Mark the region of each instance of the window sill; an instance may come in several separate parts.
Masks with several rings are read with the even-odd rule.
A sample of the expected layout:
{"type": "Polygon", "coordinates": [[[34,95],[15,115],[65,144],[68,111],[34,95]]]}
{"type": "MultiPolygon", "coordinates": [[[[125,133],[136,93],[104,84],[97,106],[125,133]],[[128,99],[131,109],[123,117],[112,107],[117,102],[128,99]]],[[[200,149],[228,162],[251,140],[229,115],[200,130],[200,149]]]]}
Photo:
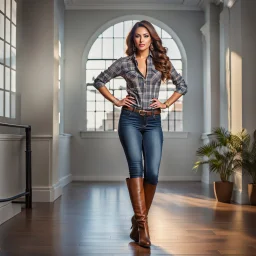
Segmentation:
{"type": "MultiPolygon", "coordinates": [[[[110,131],[80,131],[80,137],[83,139],[103,139],[101,138],[108,139],[119,139],[118,132],[110,131]]],[[[163,132],[163,134],[164,138],[169,139],[187,139],[188,137],[189,132],[163,132]]]]}

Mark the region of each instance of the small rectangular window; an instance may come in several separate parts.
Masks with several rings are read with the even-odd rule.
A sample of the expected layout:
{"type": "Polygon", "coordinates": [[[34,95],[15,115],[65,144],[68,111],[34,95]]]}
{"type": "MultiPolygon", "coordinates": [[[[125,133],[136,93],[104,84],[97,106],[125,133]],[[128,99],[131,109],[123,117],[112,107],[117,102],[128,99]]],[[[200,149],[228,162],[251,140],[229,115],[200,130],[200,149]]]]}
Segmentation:
{"type": "Polygon", "coordinates": [[[0,116],[3,116],[4,114],[4,91],[0,90],[0,116]]]}
{"type": "Polygon", "coordinates": [[[11,18],[11,0],[6,0],[6,15],[10,20],[11,18]]]}
{"type": "Polygon", "coordinates": [[[4,89],[4,66],[0,64],[0,89],[4,89]]]}
{"type": "Polygon", "coordinates": [[[16,94],[15,93],[11,93],[11,118],[15,118],[16,116],[16,98],[15,100],[16,94]]]}
{"type": "Polygon", "coordinates": [[[6,67],[5,68],[5,89],[10,91],[10,78],[11,80],[10,68],[6,67]]]}
{"type": "Polygon", "coordinates": [[[16,92],[16,72],[17,71],[13,70],[11,72],[11,90],[12,92],[16,92]]]}
{"type": "Polygon", "coordinates": [[[5,117],[10,118],[10,92],[5,92],[5,117]]]}
{"type": "Polygon", "coordinates": [[[10,46],[10,45],[6,43],[5,46],[5,65],[9,66],[10,68],[11,61],[10,57],[11,59],[10,46]]]}
{"type": "Polygon", "coordinates": [[[16,47],[16,26],[12,24],[12,28],[10,29],[12,29],[11,34],[12,35],[11,42],[12,46],[16,47]]]}
{"type": "Polygon", "coordinates": [[[114,37],[116,38],[121,37],[119,38],[124,38],[123,28],[124,28],[123,22],[121,22],[119,23],[114,25],[114,37]]]}
{"type": "Polygon", "coordinates": [[[12,47],[11,50],[11,63],[12,69],[16,69],[16,48],[12,47]]]}
{"type": "Polygon", "coordinates": [[[11,24],[9,20],[7,19],[6,18],[6,22],[5,25],[6,23],[5,30],[5,40],[9,43],[10,43],[11,37],[11,24]]]}
{"type": "Polygon", "coordinates": [[[0,14],[0,38],[4,39],[5,32],[4,34],[5,28],[4,30],[5,27],[4,19],[5,21],[5,19],[3,14],[1,12],[0,14]]]}
{"type": "Polygon", "coordinates": [[[113,59],[114,54],[113,43],[113,38],[105,38],[101,39],[103,40],[103,58],[106,59],[113,59]]]}
{"type": "Polygon", "coordinates": [[[12,21],[16,26],[16,19],[17,5],[15,0],[12,0],[12,21]]]}
{"type": "Polygon", "coordinates": [[[5,12],[5,0],[0,0],[0,12],[1,10],[4,14],[5,12]]]}

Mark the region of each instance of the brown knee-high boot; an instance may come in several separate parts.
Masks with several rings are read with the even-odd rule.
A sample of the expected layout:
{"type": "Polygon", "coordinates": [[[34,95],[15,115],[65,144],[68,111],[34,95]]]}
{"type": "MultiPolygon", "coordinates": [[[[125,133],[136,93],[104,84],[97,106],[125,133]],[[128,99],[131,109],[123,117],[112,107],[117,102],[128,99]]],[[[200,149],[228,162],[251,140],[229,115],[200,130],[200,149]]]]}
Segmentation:
{"type": "MultiPolygon", "coordinates": [[[[147,216],[153,200],[155,193],[157,185],[155,185],[148,183],[144,180],[144,191],[146,204],[146,208],[147,216]]],[[[134,215],[131,219],[132,225],[131,229],[132,229],[131,233],[130,234],[130,238],[136,242],[140,241],[139,240],[138,225],[134,215]]]]}
{"type": "Polygon", "coordinates": [[[138,241],[140,246],[146,247],[150,247],[151,243],[149,238],[149,234],[147,221],[145,196],[144,191],[143,182],[143,178],[141,177],[137,177],[139,178],[127,178],[126,181],[129,192],[130,197],[133,208],[135,214],[135,218],[138,226],[138,231],[139,237],[138,241]]]}

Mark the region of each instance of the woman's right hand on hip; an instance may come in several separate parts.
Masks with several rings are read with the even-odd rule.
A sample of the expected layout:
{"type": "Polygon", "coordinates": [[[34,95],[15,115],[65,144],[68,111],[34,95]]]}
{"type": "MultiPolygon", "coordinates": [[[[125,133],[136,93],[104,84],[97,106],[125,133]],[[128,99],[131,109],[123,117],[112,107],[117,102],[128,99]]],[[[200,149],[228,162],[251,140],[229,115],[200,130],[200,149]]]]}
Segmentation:
{"type": "Polygon", "coordinates": [[[128,106],[128,107],[132,105],[134,103],[136,103],[135,98],[132,96],[127,95],[124,99],[120,100],[116,103],[116,106],[120,107],[123,106],[128,106]]]}

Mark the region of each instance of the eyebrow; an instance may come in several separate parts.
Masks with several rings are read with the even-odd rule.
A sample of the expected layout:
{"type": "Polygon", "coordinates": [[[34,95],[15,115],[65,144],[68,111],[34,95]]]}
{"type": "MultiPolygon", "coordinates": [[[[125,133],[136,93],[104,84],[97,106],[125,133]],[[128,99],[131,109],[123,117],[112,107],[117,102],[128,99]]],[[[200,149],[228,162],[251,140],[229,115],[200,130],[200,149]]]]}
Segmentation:
{"type": "MultiPolygon", "coordinates": [[[[142,35],[149,35],[149,33],[145,33],[142,35]]],[[[141,35],[138,33],[134,34],[137,35],[141,35]]]]}

